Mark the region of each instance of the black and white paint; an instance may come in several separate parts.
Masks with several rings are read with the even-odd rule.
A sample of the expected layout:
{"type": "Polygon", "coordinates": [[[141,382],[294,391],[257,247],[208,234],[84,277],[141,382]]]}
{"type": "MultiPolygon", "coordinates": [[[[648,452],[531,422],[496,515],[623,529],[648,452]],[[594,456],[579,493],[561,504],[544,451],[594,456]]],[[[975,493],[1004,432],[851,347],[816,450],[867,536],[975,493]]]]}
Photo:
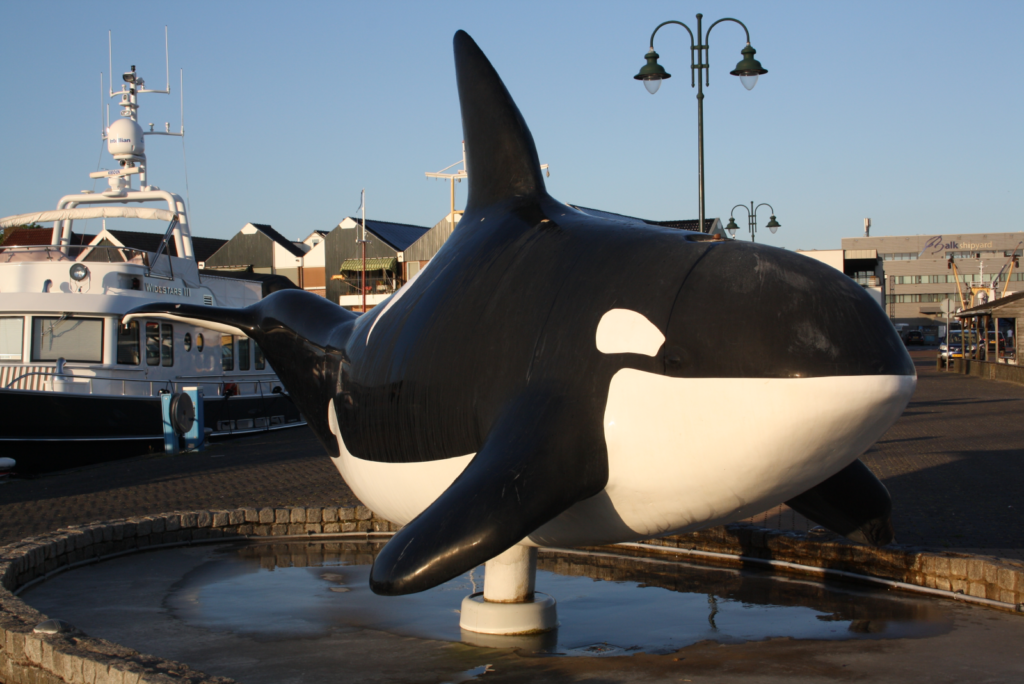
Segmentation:
{"type": "Polygon", "coordinates": [[[405,526],[385,547],[374,564],[370,585],[380,594],[404,594],[432,588],[516,545],[577,545],[626,541],[738,520],[785,501],[821,524],[866,543],[887,543],[891,538],[889,494],[857,458],[899,417],[915,387],[915,368],[883,311],[854,281],[828,266],[784,250],[671,229],[590,217],[548,196],[531,134],[496,72],[469,35],[459,31],[454,42],[470,183],[467,210],[458,228],[430,264],[385,304],[360,317],[303,291],[281,291],[244,310],[149,304],[131,315],[185,320],[256,339],[356,496],[377,513],[405,526]]]}

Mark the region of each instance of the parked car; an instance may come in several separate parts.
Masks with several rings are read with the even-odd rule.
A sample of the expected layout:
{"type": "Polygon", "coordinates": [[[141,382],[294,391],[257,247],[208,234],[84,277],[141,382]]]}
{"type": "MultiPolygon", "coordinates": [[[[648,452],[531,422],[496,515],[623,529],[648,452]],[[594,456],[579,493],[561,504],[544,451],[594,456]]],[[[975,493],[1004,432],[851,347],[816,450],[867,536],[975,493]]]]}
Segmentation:
{"type": "Polygon", "coordinates": [[[923,333],[919,331],[909,331],[906,336],[905,340],[905,344],[909,346],[913,344],[920,345],[924,345],[925,341],[923,333]]]}
{"type": "MultiPolygon", "coordinates": [[[[964,335],[958,329],[950,332],[947,338],[943,339],[939,347],[939,357],[945,361],[949,358],[962,358],[962,344],[964,335]]],[[[966,335],[967,339],[969,357],[977,348],[977,335],[973,331],[969,331],[966,335]]]]}

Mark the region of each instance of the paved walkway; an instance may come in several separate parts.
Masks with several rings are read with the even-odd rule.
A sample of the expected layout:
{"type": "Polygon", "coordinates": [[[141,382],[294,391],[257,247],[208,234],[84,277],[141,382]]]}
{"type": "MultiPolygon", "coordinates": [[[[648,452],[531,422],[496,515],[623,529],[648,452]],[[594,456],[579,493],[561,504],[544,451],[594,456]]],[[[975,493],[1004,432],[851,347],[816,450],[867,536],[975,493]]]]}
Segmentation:
{"type": "MultiPolygon", "coordinates": [[[[934,350],[912,351],[919,377],[917,389],[903,416],[862,459],[880,477],[889,490],[894,502],[894,524],[898,542],[937,549],[999,556],[1024,560],[1024,386],[936,371],[934,350]]],[[[805,531],[814,524],[782,505],[750,520],[768,527],[805,531]]]]}
{"type": "MultiPolygon", "coordinates": [[[[914,351],[919,373],[919,386],[905,414],[863,458],[889,488],[894,501],[894,520],[898,542],[943,550],[953,550],[1024,559],[1024,386],[936,372],[934,350],[914,351]]],[[[355,505],[356,500],[308,429],[299,428],[217,444],[205,453],[174,457],[146,456],[0,484],[0,545],[67,525],[134,515],[203,507],[355,505]]],[[[805,530],[810,523],[789,509],[780,507],[750,519],[765,526],[805,530]]]]}

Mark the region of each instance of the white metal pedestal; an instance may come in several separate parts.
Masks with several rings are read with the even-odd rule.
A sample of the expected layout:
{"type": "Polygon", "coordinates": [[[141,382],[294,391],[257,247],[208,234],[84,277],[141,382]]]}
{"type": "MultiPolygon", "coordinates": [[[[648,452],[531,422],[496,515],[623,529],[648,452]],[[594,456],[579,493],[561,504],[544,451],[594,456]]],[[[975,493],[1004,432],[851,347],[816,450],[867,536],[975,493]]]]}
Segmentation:
{"type": "Polygon", "coordinates": [[[516,545],[485,564],[484,591],[472,594],[462,601],[460,625],[462,629],[472,632],[496,635],[517,635],[543,633],[558,627],[556,603],[551,596],[534,592],[536,570],[537,548],[516,545]]]}

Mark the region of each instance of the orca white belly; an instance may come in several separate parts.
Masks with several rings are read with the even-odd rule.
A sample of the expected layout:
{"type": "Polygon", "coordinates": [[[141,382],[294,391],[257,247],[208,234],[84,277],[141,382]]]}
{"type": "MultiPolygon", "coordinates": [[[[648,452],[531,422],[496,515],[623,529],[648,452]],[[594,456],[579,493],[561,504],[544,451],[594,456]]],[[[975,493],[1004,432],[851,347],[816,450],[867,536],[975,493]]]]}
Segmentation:
{"type": "Polygon", "coordinates": [[[332,459],[339,472],[359,500],[378,515],[399,525],[405,525],[422,512],[446,490],[471,461],[475,454],[433,461],[406,463],[388,463],[365,460],[353,456],[346,446],[340,431],[332,399],[328,405],[330,427],[338,442],[339,456],[332,459]]]}
{"type": "Polygon", "coordinates": [[[609,463],[609,482],[601,494],[579,503],[529,536],[538,545],[578,545],[612,543],[687,531],[743,519],[800,494],[846,467],[871,446],[900,416],[916,386],[915,376],[842,376],[796,379],[674,378],[625,368],[612,379],[604,421],[609,463]]]}

